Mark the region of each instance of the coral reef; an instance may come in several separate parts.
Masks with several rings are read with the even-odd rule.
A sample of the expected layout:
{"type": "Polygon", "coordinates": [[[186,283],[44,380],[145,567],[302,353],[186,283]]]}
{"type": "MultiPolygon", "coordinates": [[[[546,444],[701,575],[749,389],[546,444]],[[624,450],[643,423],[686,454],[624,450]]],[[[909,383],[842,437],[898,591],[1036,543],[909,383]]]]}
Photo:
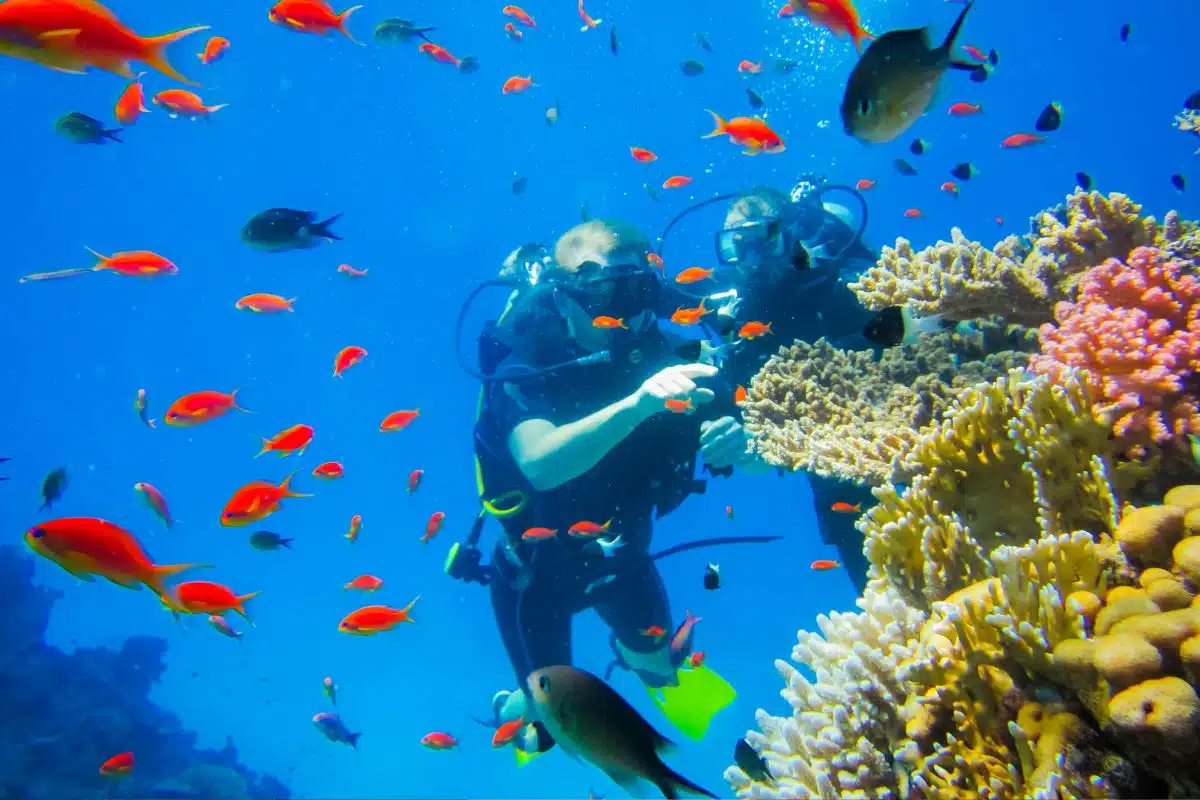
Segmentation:
{"type": "Polygon", "coordinates": [[[271,776],[259,776],[239,764],[232,744],[219,752],[196,750],[195,735],[183,729],[175,716],[146,700],[149,690],[162,674],[166,642],[156,637],[130,637],[118,651],[90,647],[68,654],[45,645],[43,636],[56,593],[32,585],[33,563],[15,548],[4,546],[0,548],[0,616],[5,622],[0,673],[8,678],[0,682],[5,721],[0,730],[0,797],[43,800],[103,798],[114,796],[111,780],[98,774],[99,765],[118,752],[134,750],[138,768],[120,784],[123,797],[177,796],[235,800],[288,798],[291,792],[271,776]],[[193,779],[218,772],[224,777],[218,781],[193,779]]]}
{"type": "Polygon", "coordinates": [[[1040,331],[1042,353],[1031,360],[1030,370],[1056,378],[1068,370],[1087,369],[1087,386],[1094,400],[1108,407],[1101,410],[1114,418],[1113,431],[1135,455],[1144,455],[1144,444],[1181,444],[1187,434],[1200,431],[1200,401],[1195,388],[1200,370],[1200,280],[1185,271],[1185,263],[1168,259],[1160,249],[1136,248],[1125,263],[1112,258],[1083,274],[1077,303],[1059,303],[1055,310],[1056,324],[1045,324],[1040,331]]]}
{"type": "Polygon", "coordinates": [[[870,351],[841,351],[823,339],[811,344],[802,342],[780,350],[755,378],[743,409],[748,428],[755,437],[753,446],[771,463],[792,470],[803,469],[860,484],[879,485],[907,476],[907,465],[902,456],[916,445],[919,430],[941,418],[952,397],[965,386],[990,380],[1025,362],[1037,343],[1029,330],[986,319],[976,324],[959,326],[955,331],[922,336],[917,345],[901,345],[884,351],[879,359],[870,351]]]}
{"type": "Polygon", "coordinates": [[[778,719],[761,710],[747,739],[767,761],[773,780],[758,783],[733,766],[725,776],[742,798],[977,798],[1188,797],[1200,794],[1196,731],[1200,716],[1196,688],[1200,672],[1200,487],[1180,487],[1167,494],[1162,505],[1135,509],[1117,500],[1130,474],[1111,466],[1111,445],[1080,376],[1064,375],[1062,386],[1014,372],[993,384],[965,390],[941,423],[923,433],[914,458],[926,467],[902,493],[892,486],[874,490],[879,504],[860,519],[872,576],[855,613],[818,618],[820,634],[800,632],[792,660],[813,670],[815,683],[784,662],[777,662],[792,714],[778,719]]]}
{"type": "Polygon", "coordinates": [[[917,253],[906,239],[898,239],[895,248],[884,248],[877,265],[848,286],[865,306],[874,310],[904,304],[920,315],[943,315],[955,321],[997,315],[1009,322],[1033,326],[1049,321],[1056,303],[1073,299],[1076,280],[1082,272],[1110,258],[1124,259],[1138,246],[1174,248],[1195,231],[1195,226],[1181,221],[1175,212],[1168,213],[1161,224],[1152,217],[1141,217],[1141,206],[1119,193],[1109,195],[1079,190],[1069,196],[1062,212],[1046,211],[1035,218],[1035,232],[1027,238],[1010,236],[989,250],[965,237],[959,229],[953,229],[950,242],[940,242],[917,253]]]}

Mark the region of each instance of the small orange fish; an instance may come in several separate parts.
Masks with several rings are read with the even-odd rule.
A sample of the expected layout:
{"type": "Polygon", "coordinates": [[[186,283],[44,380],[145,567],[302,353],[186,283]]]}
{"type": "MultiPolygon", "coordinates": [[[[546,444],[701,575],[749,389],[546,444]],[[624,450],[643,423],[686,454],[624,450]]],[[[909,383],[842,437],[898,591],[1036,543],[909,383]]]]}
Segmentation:
{"type": "Polygon", "coordinates": [[[675,283],[683,285],[695,283],[710,278],[715,270],[694,266],[686,269],[679,273],[674,279],[675,283]]]}
{"type": "Polygon", "coordinates": [[[115,253],[111,256],[105,256],[89,248],[84,248],[99,261],[91,268],[76,268],[31,274],[22,277],[17,281],[21,283],[60,279],[95,272],[108,270],[125,277],[151,278],[177,275],[179,271],[175,264],[162,256],[150,251],[128,251],[115,253]]]}
{"type": "Polygon", "coordinates": [[[413,410],[399,410],[389,413],[383,420],[380,425],[380,432],[396,432],[404,429],[420,416],[420,412],[418,408],[413,410]]]}
{"type": "Polygon", "coordinates": [[[327,461],[317,466],[312,473],[313,477],[325,479],[339,479],[344,477],[344,467],[339,461],[327,461]]]}
{"type": "Polygon", "coordinates": [[[728,519],[734,519],[735,513],[734,515],[734,510],[732,506],[727,505],[725,508],[725,512],[728,519]]]}
{"type": "Polygon", "coordinates": [[[683,326],[689,326],[697,324],[702,317],[713,312],[704,306],[704,301],[702,298],[699,305],[694,308],[679,307],[672,315],[670,319],[674,323],[683,326]]]}
{"type": "Polygon", "coordinates": [[[135,408],[138,413],[139,419],[148,427],[152,429],[156,427],[156,419],[149,418],[148,405],[146,390],[140,388],[137,393],[135,401],[135,408]]]}
{"type": "Polygon", "coordinates": [[[839,501],[831,504],[831,510],[835,512],[844,513],[857,513],[861,512],[861,503],[854,504],[852,505],[843,501],[839,501]]]}
{"type": "Polygon", "coordinates": [[[308,425],[298,424],[285,429],[269,439],[263,438],[263,445],[256,458],[268,452],[275,452],[284,457],[294,454],[303,455],[305,450],[312,440],[314,435],[314,429],[308,425]]]}
{"type": "Polygon", "coordinates": [[[210,38],[206,44],[203,52],[196,54],[202,64],[209,65],[221,59],[231,43],[224,37],[215,36],[210,38]]]}
{"type": "Polygon", "coordinates": [[[363,574],[357,577],[344,585],[344,590],[357,590],[373,592],[382,587],[383,581],[376,576],[363,574]]]}
{"type": "Polygon", "coordinates": [[[323,679],[323,691],[335,706],[338,686],[331,677],[328,676],[323,679]]]}
{"type": "Polygon", "coordinates": [[[865,178],[860,180],[855,184],[855,188],[859,191],[867,191],[875,187],[878,183],[874,180],[865,178]]]}
{"type": "Polygon", "coordinates": [[[861,51],[863,40],[875,38],[861,26],[859,14],[851,0],[791,0],[791,4],[797,12],[803,15],[816,25],[824,27],[837,37],[849,36],[857,50],[861,51]]]}
{"type": "Polygon", "coordinates": [[[450,750],[458,747],[458,743],[456,739],[448,733],[438,732],[432,732],[423,736],[420,743],[424,746],[432,750],[450,750]]]}
{"type": "Polygon", "coordinates": [[[688,662],[691,667],[696,668],[703,666],[706,660],[706,654],[702,651],[697,651],[689,655],[688,662]]]}
{"type": "Polygon", "coordinates": [[[969,44],[966,44],[961,46],[964,51],[973,59],[979,61],[986,61],[988,58],[987,54],[977,47],[969,44]]]}
{"type": "Polygon", "coordinates": [[[369,353],[363,348],[356,346],[348,346],[339,351],[335,358],[334,370],[333,377],[339,377],[347,369],[361,362],[369,353]]]}
{"type": "Polygon", "coordinates": [[[200,97],[192,92],[180,89],[171,89],[162,91],[155,95],[152,102],[166,109],[171,118],[183,117],[192,118],[206,117],[228,106],[228,104],[219,104],[211,106],[206,106],[200,97]]]}
{"type": "Polygon", "coordinates": [[[957,198],[959,194],[959,188],[953,181],[946,181],[941,185],[940,190],[949,194],[957,198]]]}
{"type": "Polygon", "coordinates": [[[726,120],[716,113],[706,109],[714,120],[714,130],[700,138],[711,138],[727,134],[733,143],[746,148],[742,154],[752,156],[761,153],[775,154],[784,152],[785,148],[782,138],[759,117],[737,117],[726,120]]]}
{"type": "Polygon", "coordinates": [[[654,625],[640,631],[642,635],[653,638],[657,641],[661,641],[665,635],[665,630],[660,626],[654,625]]]}
{"type": "Polygon", "coordinates": [[[595,538],[608,532],[613,520],[611,519],[602,525],[586,520],[575,523],[568,530],[569,535],[576,538],[595,538]]]}
{"type": "Polygon", "coordinates": [[[520,41],[523,37],[523,32],[517,29],[514,24],[510,22],[505,24],[504,31],[509,38],[515,41],[520,41]]]}
{"type": "Polygon", "coordinates": [[[124,752],[111,757],[102,764],[99,769],[100,774],[107,777],[122,777],[126,776],[132,772],[134,767],[134,752],[124,752]]]}
{"type": "Polygon", "coordinates": [[[355,543],[361,531],[362,523],[362,516],[356,514],[351,517],[348,533],[344,535],[352,545],[355,543]]]}
{"type": "Polygon", "coordinates": [[[949,107],[948,114],[952,116],[963,117],[976,115],[982,111],[982,106],[977,104],[973,104],[966,102],[956,102],[949,107]]]}
{"type": "Polygon", "coordinates": [[[236,490],[223,509],[221,516],[221,525],[227,527],[242,527],[259,521],[279,510],[281,501],[290,498],[310,497],[312,495],[293,492],[289,486],[294,473],[277,486],[263,480],[253,481],[236,490]]]}
{"type": "Polygon", "coordinates": [[[364,636],[392,630],[397,625],[401,623],[416,623],[408,613],[420,598],[419,594],[415,599],[402,609],[396,609],[381,605],[365,606],[350,613],[339,624],[339,630],[347,634],[364,636]]]}
{"type": "Polygon", "coordinates": [[[810,568],[815,571],[826,571],[835,569],[841,566],[840,562],[832,560],[822,560],[816,560],[811,563],[810,568]]]}
{"type": "Polygon", "coordinates": [[[670,398],[664,401],[665,408],[673,413],[680,413],[685,414],[695,411],[695,407],[690,397],[683,400],[670,398]]]}
{"type": "Polygon", "coordinates": [[[584,7],[584,0],[579,0],[577,5],[579,16],[585,24],[580,28],[581,32],[586,32],[600,25],[604,19],[593,19],[586,11],[584,7]]]}
{"type": "Polygon", "coordinates": [[[525,723],[523,717],[503,724],[496,729],[491,742],[493,748],[501,748],[513,742],[525,723]]]}
{"type": "Polygon", "coordinates": [[[996,224],[1002,226],[1004,223],[1004,218],[999,216],[998,215],[995,219],[996,224]]]}
{"type": "Polygon", "coordinates": [[[150,111],[144,105],[145,100],[144,89],[139,79],[146,73],[138,73],[126,87],[118,98],[114,111],[114,117],[123,126],[133,125],[141,115],[150,111]]]}
{"type": "Polygon", "coordinates": [[[235,303],[236,310],[247,310],[257,313],[267,313],[294,312],[293,304],[297,298],[284,298],[278,295],[263,293],[255,293],[243,297],[235,303]]]}
{"type": "Polygon", "coordinates": [[[502,87],[502,93],[506,95],[522,93],[531,87],[537,86],[532,80],[531,76],[524,77],[515,75],[506,80],[502,87]]]}
{"type": "Polygon", "coordinates": [[[423,543],[427,543],[433,539],[442,529],[446,515],[445,512],[437,511],[432,514],[426,525],[425,532],[420,540],[423,543]]]}
{"type": "Polygon", "coordinates": [[[751,74],[756,75],[761,73],[763,69],[762,62],[755,63],[748,60],[742,60],[737,67],[737,71],[742,74],[751,74]]]}
{"type": "Polygon", "coordinates": [[[369,269],[359,270],[348,264],[342,264],[337,267],[337,273],[343,273],[352,278],[364,277],[369,273],[369,269]]]}
{"type": "Polygon", "coordinates": [[[457,67],[462,63],[461,60],[452,55],[446,48],[427,42],[422,44],[418,47],[418,51],[429,56],[431,60],[441,63],[453,64],[457,67]]]}
{"type": "Polygon", "coordinates": [[[1018,148],[1040,143],[1045,141],[1045,137],[1039,135],[1026,133],[1018,133],[1009,136],[1003,140],[1000,146],[1003,148],[1018,148]]]}
{"type": "Polygon", "coordinates": [[[406,492],[415,493],[423,480],[424,470],[420,469],[414,469],[408,477],[406,492]]]}
{"type": "Polygon", "coordinates": [[[537,25],[534,19],[525,11],[521,7],[514,5],[505,5],[502,10],[502,14],[511,18],[530,28],[536,28],[537,25]]]}
{"type": "Polygon", "coordinates": [[[657,155],[648,149],[637,147],[630,147],[631,156],[637,161],[643,163],[649,163],[657,160],[657,155]]]}
{"type": "Polygon", "coordinates": [[[768,334],[773,334],[772,327],[773,323],[763,323],[755,321],[749,321],[742,325],[738,332],[738,337],[744,339],[752,340],[768,334]]]}
{"type": "Polygon", "coordinates": [[[528,541],[543,541],[551,539],[555,537],[557,533],[557,529],[552,529],[544,527],[533,527],[526,530],[522,535],[522,539],[528,541]]]}
{"type": "Polygon", "coordinates": [[[332,7],[324,0],[280,0],[269,10],[268,17],[272,22],[293,31],[320,35],[324,35],[331,30],[337,30],[353,42],[359,44],[345,26],[346,22],[352,13],[362,8],[361,4],[352,6],[340,13],[335,13],[332,7]]]}
{"type": "Polygon", "coordinates": [[[619,328],[629,330],[623,319],[602,315],[593,318],[593,327],[600,329],[614,329],[619,328]]]}
{"type": "Polygon", "coordinates": [[[647,260],[648,264],[659,269],[664,269],[664,262],[661,255],[652,252],[647,254],[647,260]]]}
{"type": "Polygon", "coordinates": [[[903,217],[910,219],[919,219],[923,217],[922,213],[920,209],[915,207],[907,209],[903,213],[903,217]]]}
{"type": "Polygon", "coordinates": [[[165,498],[161,491],[149,483],[139,482],[134,485],[134,490],[141,494],[148,507],[152,509],[169,530],[173,525],[173,521],[165,498]]]}
{"type": "Polygon", "coordinates": [[[785,2],[783,6],[778,9],[777,16],[780,18],[793,18],[796,14],[796,9],[790,2],[785,2]]]}
{"type": "Polygon", "coordinates": [[[690,177],[679,175],[678,175],[667,178],[662,185],[662,188],[667,189],[672,189],[681,188],[688,185],[693,181],[690,177]]]}
{"type": "Polygon", "coordinates": [[[236,395],[239,390],[235,390],[227,394],[217,391],[208,390],[187,394],[174,401],[165,414],[165,420],[168,425],[175,427],[193,427],[213,420],[223,416],[231,410],[250,412],[236,404],[236,395]]]}
{"type": "Polygon", "coordinates": [[[746,401],[748,394],[746,389],[743,385],[738,385],[735,390],[734,399],[735,404],[740,404],[746,401]]]}
{"type": "Polygon", "coordinates": [[[191,581],[178,584],[162,596],[162,603],[176,613],[223,615],[230,611],[234,611],[250,622],[243,605],[261,593],[257,591],[242,595],[237,594],[225,585],[207,581],[191,581]]]}
{"type": "Polygon", "coordinates": [[[215,614],[210,614],[207,619],[209,625],[223,635],[238,641],[243,637],[243,633],[235,630],[223,617],[215,614]]]}

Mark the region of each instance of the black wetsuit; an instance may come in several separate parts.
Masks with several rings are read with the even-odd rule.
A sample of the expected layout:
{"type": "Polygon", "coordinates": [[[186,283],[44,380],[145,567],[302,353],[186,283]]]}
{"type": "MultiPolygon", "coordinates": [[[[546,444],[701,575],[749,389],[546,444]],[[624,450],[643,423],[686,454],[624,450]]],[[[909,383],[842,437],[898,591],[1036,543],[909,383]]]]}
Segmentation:
{"type": "MultiPolygon", "coordinates": [[[[863,349],[871,346],[862,335],[862,329],[874,315],[859,304],[856,297],[845,285],[846,280],[829,265],[821,269],[790,274],[783,283],[777,282],[768,287],[748,286],[738,293],[744,298],[735,313],[739,322],[753,320],[772,323],[773,333],[744,342],[722,366],[722,375],[732,383],[747,386],[768,358],[797,340],[812,342],[823,337],[842,348],[863,349]]],[[[866,583],[867,562],[862,552],[863,537],[854,526],[856,515],[831,511],[832,504],[839,502],[868,505],[874,500],[869,489],[852,483],[808,473],[822,542],[836,547],[839,561],[843,564],[857,589],[862,590],[866,583]]]]}
{"type": "MultiPolygon", "coordinates": [[[[572,662],[571,619],[578,612],[594,607],[623,646],[634,652],[650,652],[662,646],[641,632],[654,625],[672,631],[670,604],[656,566],[648,559],[654,520],[677,508],[689,494],[704,492],[704,482],[695,479],[700,423],[735,412],[731,387],[702,380],[698,383],[717,392],[718,399],[689,414],[665,412],[648,418],[586,473],[555,488],[538,493],[525,481],[508,450],[508,436],[517,425],[529,419],[544,419],[558,426],[577,421],[635,392],[645,380],[668,365],[688,363],[673,352],[674,342],[656,330],[643,341],[632,364],[628,353],[615,357],[612,363],[568,367],[541,378],[514,383],[489,383],[476,438],[486,481],[495,492],[518,488],[528,497],[524,511],[501,522],[506,532],[493,555],[496,577],[489,585],[496,622],[520,688],[533,669],[572,662]],[[596,543],[567,535],[569,527],[584,520],[610,525],[605,538],[620,536],[624,545],[607,559],[596,543]],[[521,534],[533,526],[558,530],[555,538],[537,542],[523,541],[521,534]]],[[[585,354],[573,351],[569,340],[562,340],[562,352],[540,354],[548,364],[585,354]]]]}

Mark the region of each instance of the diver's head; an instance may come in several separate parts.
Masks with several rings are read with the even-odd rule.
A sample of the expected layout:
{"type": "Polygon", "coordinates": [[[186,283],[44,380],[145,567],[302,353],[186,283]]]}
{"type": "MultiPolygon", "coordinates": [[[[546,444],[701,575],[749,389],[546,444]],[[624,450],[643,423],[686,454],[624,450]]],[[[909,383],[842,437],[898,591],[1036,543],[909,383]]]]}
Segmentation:
{"type": "Polygon", "coordinates": [[[544,243],[532,242],[523,244],[513,250],[503,261],[499,275],[503,279],[513,279],[533,285],[538,283],[546,269],[554,263],[549,249],[544,243]]]}
{"type": "Polygon", "coordinates": [[[544,275],[555,287],[554,302],[566,321],[569,335],[587,350],[595,351],[608,347],[614,337],[648,330],[653,327],[660,285],[657,276],[649,265],[650,241],[637,228],[621,220],[593,219],[576,226],[561,237],[555,247],[553,265],[544,275]]]}
{"type": "Polygon", "coordinates": [[[807,205],[794,203],[786,193],[766,186],[753,189],[735,198],[727,211],[724,224],[716,238],[717,257],[720,263],[735,267],[745,280],[774,280],[789,272],[811,269],[811,255],[802,240],[820,228],[820,208],[815,220],[807,205]]]}

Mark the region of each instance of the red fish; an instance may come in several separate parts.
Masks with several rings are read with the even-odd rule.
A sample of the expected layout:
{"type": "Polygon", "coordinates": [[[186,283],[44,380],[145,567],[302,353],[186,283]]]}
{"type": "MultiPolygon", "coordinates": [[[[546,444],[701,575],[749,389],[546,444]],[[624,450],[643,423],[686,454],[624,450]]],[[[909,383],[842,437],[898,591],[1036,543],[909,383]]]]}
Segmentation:
{"type": "Polygon", "coordinates": [[[339,625],[339,630],[347,634],[364,636],[392,630],[397,625],[401,623],[415,623],[408,613],[420,598],[419,594],[415,599],[402,609],[396,609],[381,605],[366,606],[353,611],[343,619],[339,625]]]}
{"type": "Polygon", "coordinates": [[[281,296],[267,293],[254,293],[240,298],[235,304],[236,310],[247,310],[258,313],[267,313],[294,312],[293,304],[297,298],[285,298],[281,296]]]}
{"type": "Polygon", "coordinates": [[[243,636],[243,633],[235,630],[221,615],[213,614],[208,616],[207,620],[210,626],[223,635],[236,640],[240,640],[243,636]]]}
{"type": "Polygon", "coordinates": [[[332,7],[323,0],[280,0],[269,11],[268,16],[271,21],[293,31],[325,35],[331,30],[337,30],[353,42],[359,44],[345,26],[346,21],[352,13],[362,8],[361,4],[352,6],[339,13],[335,13],[332,7]]]}
{"type": "Polygon", "coordinates": [[[961,46],[964,51],[973,59],[981,62],[988,60],[988,56],[979,48],[972,45],[966,44],[961,46]]]}
{"type": "Polygon", "coordinates": [[[702,651],[696,651],[689,656],[688,663],[691,667],[696,668],[703,666],[706,660],[706,654],[702,651]]]}
{"type": "Polygon", "coordinates": [[[277,485],[261,480],[251,482],[238,489],[226,504],[221,515],[221,525],[227,527],[242,527],[262,520],[279,509],[281,501],[288,498],[310,497],[312,495],[293,492],[289,486],[294,473],[277,485]]]}
{"type": "Polygon", "coordinates": [[[427,42],[419,46],[418,51],[429,56],[433,60],[442,63],[452,64],[459,67],[461,60],[453,56],[446,48],[427,42]]]}
{"type": "Polygon", "coordinates": [[[230,611],[235,611],[249,622],[244,606],[245,602],[259,595],[258,591],[242,595],[237,594],[225,585],[207,581],[191,581],[178,584],[168,593],[162,596],[164,605],[177,613],[222,615],[230,611]]]}
{"type": "Polygon", "coordinates": [[[973,104],[966,102],[956,102],[948,108],[948,115],[961,117],[970,116],[980,113],[982,110],[982,106],[977,104],[973,104]]]}
{"type": "Polygon", "coordinates": [[[344,536],[350,541],[351,545],[355,543],[360,534],[362,525],[362,516],[357,514],[351,517],[348,533],[344,536]]]}
{"type": "Polygon", "coordinates": [[[416,492],[422,481],[424,473],[424,470],[420,469],[415,469],[409,474],[407,485],[407,490],[410,494],[416,492]]]}
{"type": "Polygon", "coordinates": [[[772,327],[773,323],[763,323],[755,321],[749,321],[742,325],[737,334],[739,338],[750,340],[755,339],[768,334],[773,334],[772,327]]]}
{"type": "Polygon", "coordinates": [[[400,410],[389,413],[383,420],[380,425],[380,432],[396,432],[404,429],[416,419],[420,414],[419,408],[415,410],[400,410]]]}
{"type": "Polygon", "coordinates": [[[143,482],[139,482],[134,485],[135,491],[139,492],[148,506],[152,509],[168,529],[174,525],[164,495],[153,485],[143,482]]]}
{"type": "Polygon", "coordinates": [[[952,195],[957,198],[959,193],[959,188],[953,181],[946,181],[941,185],[940,190],[952,195]]]}
{"type": "Polygon", "coordinates": [[[353,278],[364,277],[368,274],[369,270],[359,270],[348,264],[342,264],[337,267],[337,272],[346,274],[349,277],[353,278]]]}
{"type": "Polygon", "coordinates": [[[339,351],[335,358],[334,370],[333,377],[339,377],[347,369],[361,362],[368,354],[367,350],[361,347],[355,346],[348,346],[339,351]]]}
{"type": "Polygon", "coordinates": [[[669,650],[673,654],[681,654],[690,650],[695,627],[703,618],[692,615],[690,610],[685,610],[685,621],[681,623],[672,637],[669,650]]]}
{"type": "Polygon", "coordinates": [[[327,461],[315,467],[312,473],[313,477],[330,480],[339,479],[344,477],[344,467],[339,461],[327,461]]]}
{"type": "Polygon", "coordinates": [[[523,76],[514,75],[507,79],[501,88],[504,95],[521,93],[532,87],[537,86],[532,80],[531,76],[523,76]]]}
{"type": "Polygon", "coordinates": [[[861,503],[857,503],[852,505],[843,501],[839,501],[831,504],[831,510],[835,512],[844,513],[861,513],[861,503]]]}
{"type": "Polygon", "coordinates": [[[433,513],[427,522],[425,532],[419,541],[427,543],[433,539],[442,529],[446,515],[445,512],[438,511],[433,513]]]}
{"type": "Polygon", "coordinates": [[[671,321],[676,324],[683,326],[689,326],[697,324],[703,316],[710,314],[712,310],[705,307],[703,298],[701,299],[697,307],[693,308],[679,307],[671,316],[671,321]]]}
{"type": "Polygon", "coordinates": [[[372,575],[361,575],[344,585],[344,590],[357,590],[373,592],[382,587],[383,581],[379,578],[372,575]]]}
{"type": "Polygon", "coordinates": [[[667,410],[673,413],[686,414],[696,410],[691,398],[683,399],[670,398],[664,401],[664,405],[667,410]]]}
{"type": "Polygon", "coordinates": [[[765,121],[757,117],[737,117],[727,121],[711,110],[707,110],[714,119],[714,130],[701,138],[711,138],[727,134],[734,143],[746,148],[744,155],[756,155],[760,153],[774,154],[784,152],[785,147],[781,137],[768,126],[765,121]]]}
{"type": "Polygon", "coordinates": [[[514,24],[510,22],[505,24],[504,31],[509,38],[515,41],[520,41],[523,37],[523,32],[517,29],[514,24]]]}
{"type": "Polygon", "coordinates": [[[637,161],[643,163],[649,163],[657,160],[657,155],[648,149],[637,147],[630,147],[631,156],[637,161]]]}
{"type": "Polygon", "coordinates": [[[922,211],[918,208],[909,208],[903,212],[903,217],[910,219],[918,219],[922,218],[922,211]]]}
{"type": "Polygon", "coordinates": [[[148,402],[145,389],[139,389],[136,396],[135,403],[135,408],[138,412],[139,418],[146,426],[152,429],[156,427],[156,421],[149,417],[148,406],[148,402]]]}
{"type": "Polygon", "coordinates": [[[680,175],[676,175],[668,178],[662,185],[662,188],[667,189],[673,189],[685,187],[692,182],[692,178],[680,175]]]}
{"type": "Polygon", "coordinates": [[[815,571],[828,571],[840,567],[841,565],[839,561],[820,559],[822,560],[816,560],[811,563],[810,568],[815,571]]]}
{"type": "Polygon", "coordinates": [[[725,512],[728,519],[734,519],[735,513],[733,507],[727,505],[725,508],[725,512]]]}
{"type": "Polygon", "coordinates": [[[458,747],[458,742],[453,736],[447,733],[439,732],[432,732],[422,737],[420,743],[427,748],[434,750],[449,750],[458,747]]]}
{"type": "Polygon", "coordinates": [[[210,38],[206,44],[203,52],[196,54],[202,64],[209,65],[214,63],[222,58],[225,52],[230,46],[229,40],[223,37],[216,36],[210,38]]]}
{"type": "Polygon", "coordinates": [[[525,723],[523,717],[508,722],[501,725],[496,729],[491,742],[492,748],[500,748],[512,743],[525,723]]]}
{"type": "Polygon", "coordinates": [[[555,537],[557,533],[557,529],[552,529],[544,527],[533,527],[526,530],[522,535],[522,539],[526,541],[543,541],[551,539],[555,537]]]}
{"type": "Polygon", "coordinates": [[[263,438],[262,448],[255,458],[269,452],[277,452],[282,458],[293,454],[302,455],[313,439],[314,429],[308,425],[296,424],[278,433],[270,438],[263,438]]]}
{"type": "Polygon", "coordinates": [[[681,272],[674,278],[674,282],[678,284],[685,285],[695,283],[710,278],[713,274],[713,270],[695,266],[686,269],[681,272]]]}
{"type": "MultiPolygon", "coordinates": [[[[95,266],[88,268],[76,268],[37,273],[24,276],[19,279],[20,283],[60,279],[95,272],[108,270],[125,277],[151,278],[178,275],[178,267],[162,256],[150,251],[129,251],[115,253],[111,256],[105,256],[87,247],[85,249],[99,260],[95,266]]],[[[4,45],[0,39],[0,48],[4,45]]]]}
{"type": "Polygon", "coordinates": [[[665,636],[665,630],[660,626],[654,625],[639,631],[642,635],[653,638],[657,641],[661,641],[665,636]]]}
{"type": "Polygon", "coordinates": [[[737,67],[737,72],[744,74],[761,74],[763,67],[761,62],[757,63],[746,60],[742,60],[737,67]]]}
{"type": "Polygon", "coordinates": [[[166,109],[170,117],[198,118],[202,117],[206,118],[210,115],[228,106],[228,104],[219,104],[211,106],[206,106],[201,98],[193,92],[180,89],[171,89],[162,91],[155,95],[152,102],[166,109]]]}
{"type": "Polygon", "coordinates": [[[227,394],[213,390],[206,390],[187,394],[174,401],[165,414],[166,424],[176,427],[191,427],[208,422],[223,416],[231,410],[236,410],[248,413],[247,410],[237,405],[236,399],[237,389],[227,394]]]}
{"type": "Polygon", "coordinates": [[[581,32],[586,32],[600,25],[604,19],[592,19],[584,7],[584,0],[578,0],[577,6],[579,16],[585,24],[580,28],[581,32]]]}
{"type": "Polygon", "coordinates": [[[874,180],[864,178],[859,180],[855,185],[855,188],[860,191],[866,191],[874,188],[878,183],[874,180]]]}
{"type": "Polygon", "coordinates": [[[91,582],[96,574],[118,585],[137,590],[144,584],[161,596],[165,593],[164,580],[185,570],[205,565],[195,564],[157,565],[152,563],[133,534],[117,525],[97,518],[61,518],[44,522],[27,530],[24,537],[29,547],[40,555],[49,559],[82,580],[91,582]]]}
{"type": "Polygon", "coordinates": [[[611,330],[616,329],[622,329],[629,330],[629,326],[625,323],[624,319],[605,315],[600,315],[593,318],[592,324],[594,328],[611,330]]]}
{"type": "Polygon", "coordinates": [[[744,386],[738,385],[735,390],[734,397],[735,404],[740,404],[746,401],[748,394],[746,389],[744,386]]]}
{"type": "Polygon", "coordinates": [[[111,757],[102,764],[99,769],[100,774],[107,777],[123,777],[131,773],[134,767],[134,752],[124,752],[111,757]]]}
{"type": "Polygon", "coordinates": [[[118,99],[114,109],[114,117],[122,125],[127,127],[133,125],[142,113],[150,111],[144,105],[145,100],[144,89],[139,79],[146,73],[138,73],[126,87],[118,99]]]}
{"type": "Polygon", "coordinates": [[[652,252],[647,254],[647,261],[650,266],[660,269],[664,269],[664,262],[661,255],[652,252]]]}
{"type": "Polygon", "coordinates": [[[612,518],[602,525],[591,521],[580,521],[572,525],[568,530],[568,535],[577,538],[595,538],[608,532],[613,521],[612,518]]]}
{"type": "Polygon", "coordinates": [[[789,0],[789,2],[785,2],[778,10],[777,15],[780,18],[793,18],[796,14],[796,9],[789,0]]]}
{"type": "Polygon", "coordinates": [[[118,20],[115,14],[95,0],[6,0],[0,7],[0,53],[27,60],[66,72],[81,73],[90,66],[129,78],[134,76],[129,62],[139,61],[169,77],[187,84],[196,85],[178,72],[167,60],[166,49],[169,45],[193,33],[206,30],[208,26],[195,26],[160,36],[144,37],[134,32],[118,20]]]}
{"type": "Polygon", "coordinates": [[[861,51],[863,40],[875,38],[862,27],[858,11],[851,0],[791,0],[791,5],[801,14],[815,24],[826,28],[837,37],[849,36],[857,50],[861,51]]]}
{"type": "Polygon", "coordinates": [[[538,27],[535,21],[527,12],[525,12],[521,7],[514,5],[505,5],[502,10],[502,14],[516,20],[527,27],[534,28],[538,27]]]}
{"type": "Polygon", "coordinates": [[[1040,143],[1044,142],[1045,138],[1039,135],[1026,133],[1018,133],[1009,136],[1002,141],[1001,148],[1018,148],[1040,143]]]}

